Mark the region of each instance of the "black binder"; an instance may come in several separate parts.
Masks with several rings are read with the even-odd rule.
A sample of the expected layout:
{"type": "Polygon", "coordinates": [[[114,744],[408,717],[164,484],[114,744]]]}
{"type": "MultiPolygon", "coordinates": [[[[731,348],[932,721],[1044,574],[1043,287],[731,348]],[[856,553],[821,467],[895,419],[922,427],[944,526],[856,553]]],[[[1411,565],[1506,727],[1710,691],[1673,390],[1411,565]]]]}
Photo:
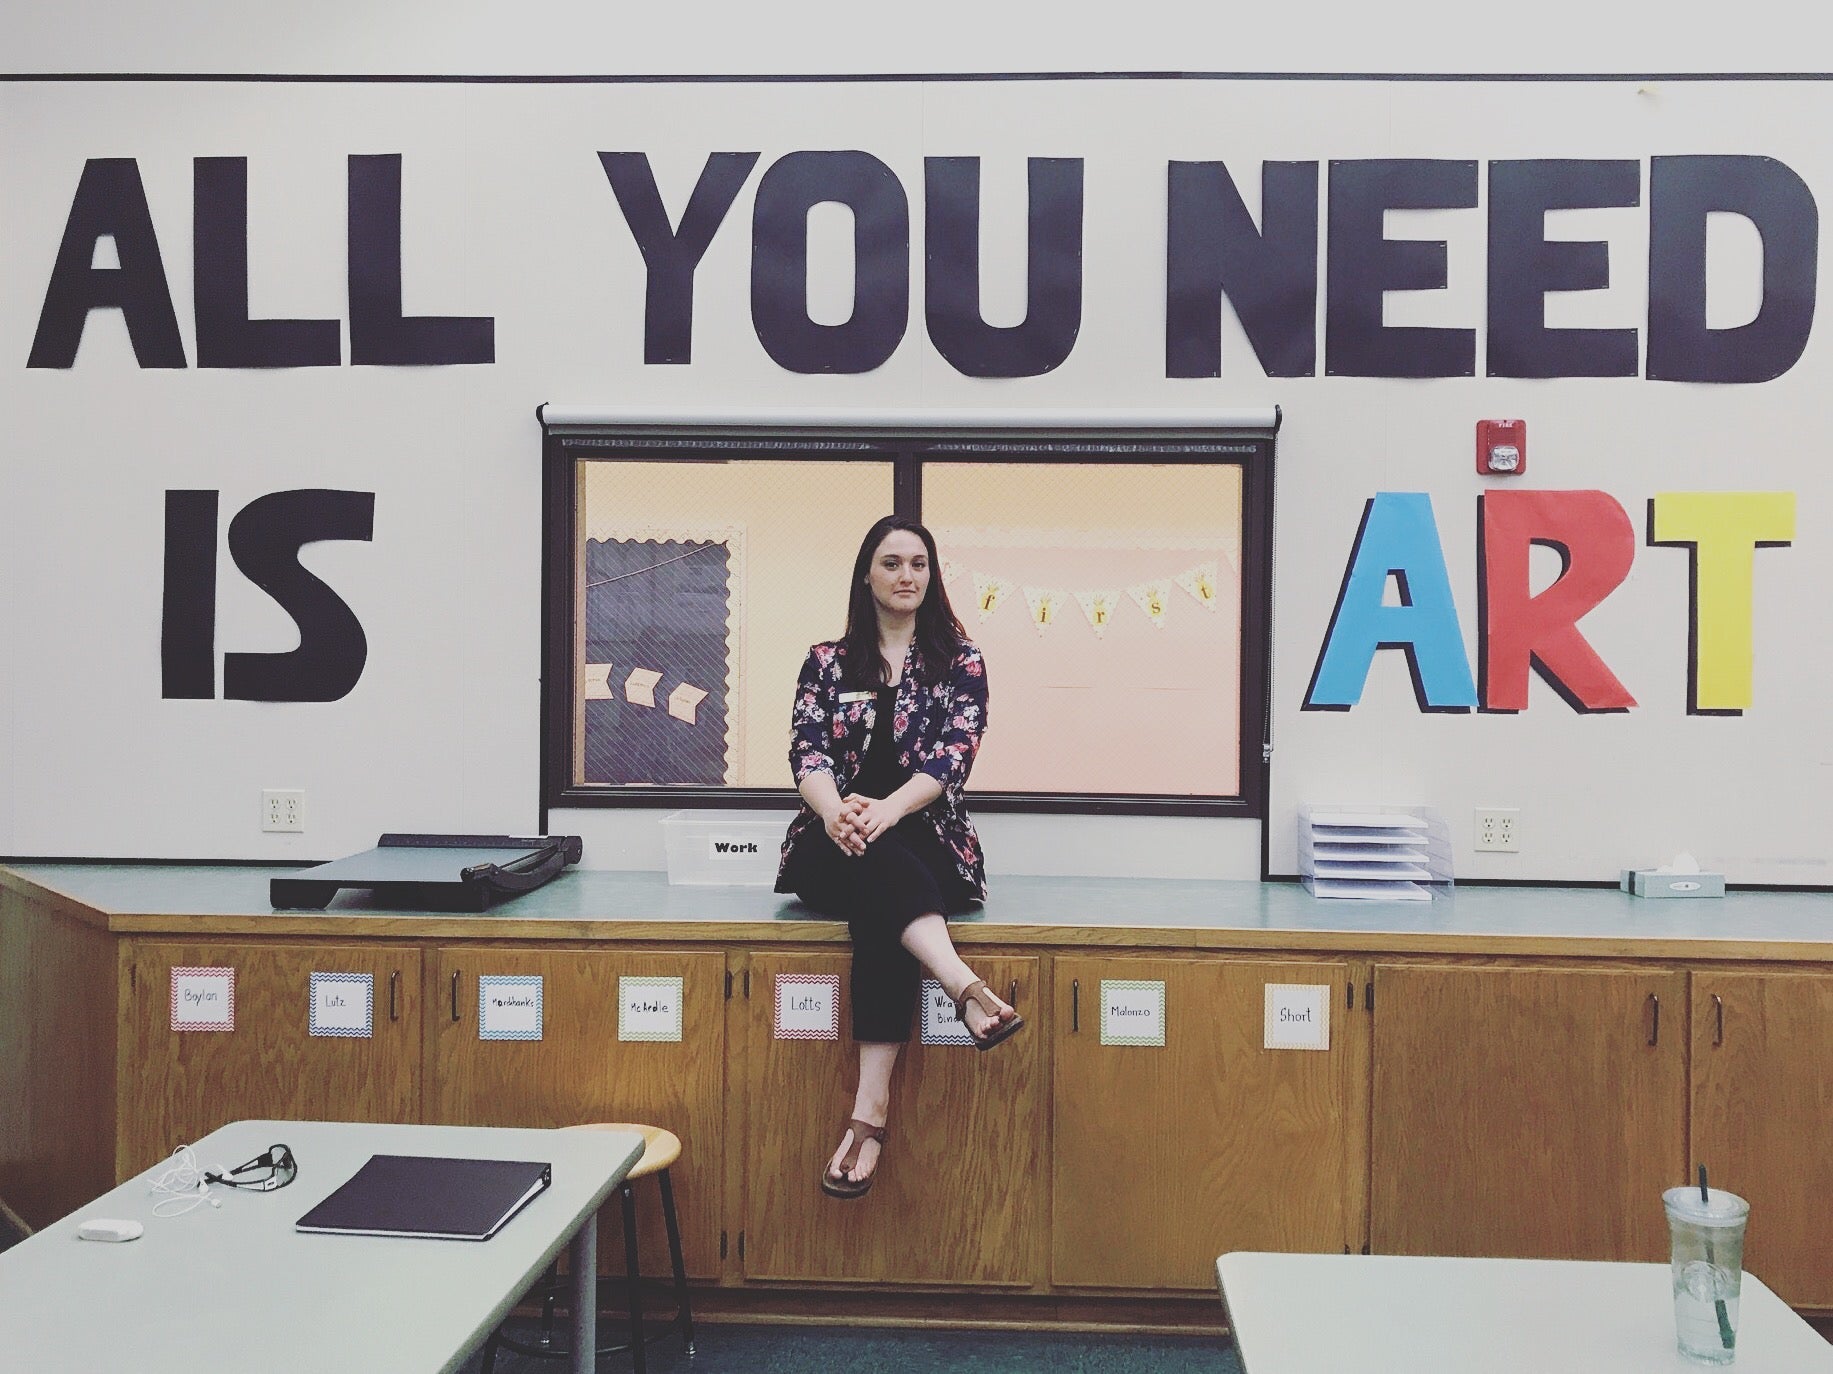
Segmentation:
{"type": "Polygon", "coordinates": [[[550,1163],[388,1155],[373,1155],[352,1178],[297,1221],[296,1229],[304,1232],[483,1241],[490,1238],[552,1182],[550,1163]]]}
{"type": "Polygon", "coordinates": [[[499,897],[517,895],[540,887],[582,856],[582,840],[577,836],[512,837],[508,836],[384,834],[375,849],[270,880],[270,903],[276,908],[324,909],[342,888],[368,890],[376,904],[407,909],[481,912],[499,897]]]}

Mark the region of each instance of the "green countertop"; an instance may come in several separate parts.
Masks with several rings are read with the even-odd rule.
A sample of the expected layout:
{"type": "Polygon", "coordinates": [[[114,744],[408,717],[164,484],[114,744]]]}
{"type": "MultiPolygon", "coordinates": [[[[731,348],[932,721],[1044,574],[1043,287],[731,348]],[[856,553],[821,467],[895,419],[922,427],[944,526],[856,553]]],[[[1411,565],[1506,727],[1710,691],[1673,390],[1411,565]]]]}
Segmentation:
{"type": "MultiPolygon", "coordinates": [[[[1298,883],[1063,877],[1007,877],[994,880],[986,904],[958,921],[961,937],[978,942],[1169,945],[1367,949],[1551,948],[1562,942],[1596,942],[1567,953],[1659,955],[1664,945],[1708,946],[1695,954],[1833,961],[1833,894],[1813,892],[1736,892],[1712,899],[1642,899],[1601,887],[1462,887],[1426,902],[1313,899],[1298,883]]],[[[342,892],[324,912],[275,911],[268,902],[268,880],[296,871],[274,866],[19,862],[2,871],[16,890],[46,889],[67,897],[117,932],[343,933],[495,938],[623,938],[845,940],[844,927],[767,888],[670,885],[662,873],[570,870],[542,888],[476,915],[377,909],[359,893],[342,892]]]]}

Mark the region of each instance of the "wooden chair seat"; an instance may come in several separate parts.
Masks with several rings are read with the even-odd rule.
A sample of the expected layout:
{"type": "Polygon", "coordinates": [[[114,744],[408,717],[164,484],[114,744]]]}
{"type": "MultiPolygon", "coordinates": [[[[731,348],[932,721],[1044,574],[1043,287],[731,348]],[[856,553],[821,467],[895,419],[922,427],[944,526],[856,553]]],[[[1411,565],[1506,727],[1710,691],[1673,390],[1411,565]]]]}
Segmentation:
{"type": "Polygon", "coordinates": [[[627,1178],[634,1181],[671,1167],[678,1159],[682,1149],[680,1139],[672,1132],[660,1127],[630,1123],[587,1123],[564,1128],[570,1130],[615,1131],[634,1133],[644,1136],[644,1154],[629,1171],[627,1178]]]}

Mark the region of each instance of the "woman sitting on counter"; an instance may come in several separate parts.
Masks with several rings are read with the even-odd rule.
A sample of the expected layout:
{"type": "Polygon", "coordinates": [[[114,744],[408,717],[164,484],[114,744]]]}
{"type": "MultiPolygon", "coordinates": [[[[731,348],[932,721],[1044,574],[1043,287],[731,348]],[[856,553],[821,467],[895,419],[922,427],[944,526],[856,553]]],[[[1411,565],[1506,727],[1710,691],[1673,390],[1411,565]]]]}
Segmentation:
{"type": "Polygon", "coordinates": [[[915,1013],[924,969],[943,986],[978,1048],[989,1050],[1025,1024],[959,957],[945,922],[985,896],[984,866],[977,834],[964,808],[962,795],[987,719],[986,665],[949,604],[931,532],[913,520],[890,515],[868,529],[855,558],[844,637],[812,646],[800,674],[792,720],[790,762],[804,806],[789,827],[776,887],[849,926],[852,943],[851,1006],[860,1064],[858,1092],[838,1150],[822,1169],[822,1190],[837,1198],[859,1198],[869,1190],[887,1134],[891,1075],[915,1013]]]}

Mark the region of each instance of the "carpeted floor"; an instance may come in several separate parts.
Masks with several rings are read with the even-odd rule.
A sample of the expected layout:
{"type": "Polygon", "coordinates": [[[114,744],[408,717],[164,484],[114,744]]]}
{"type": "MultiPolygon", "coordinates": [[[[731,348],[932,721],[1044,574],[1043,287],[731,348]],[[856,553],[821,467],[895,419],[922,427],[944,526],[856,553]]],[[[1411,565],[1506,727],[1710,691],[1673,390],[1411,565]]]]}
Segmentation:
{"type": "MultiPolygon", "coordinates": [[[[696,1357],[688,1360],[677,1337],[666,1337],[649,1347],[648,1370],[653,1374],[875,1374],[1081,1374],[1242,1374],[1235,1352],[1225,1339],[919,1331],[888,1329],[702,1324],[696,1330],[696,1357]]],[[[555,1374],[566,1365],[505,1354],[496,1362],[495,1374],[555,1374]]],[[[629,1355],[601,1356],[599,1370],[621,1373],[632,1368],[629,1355]]],[[[481,1356],[466,1364],[462,1374],[480,1374],[481,1356]]]]}

